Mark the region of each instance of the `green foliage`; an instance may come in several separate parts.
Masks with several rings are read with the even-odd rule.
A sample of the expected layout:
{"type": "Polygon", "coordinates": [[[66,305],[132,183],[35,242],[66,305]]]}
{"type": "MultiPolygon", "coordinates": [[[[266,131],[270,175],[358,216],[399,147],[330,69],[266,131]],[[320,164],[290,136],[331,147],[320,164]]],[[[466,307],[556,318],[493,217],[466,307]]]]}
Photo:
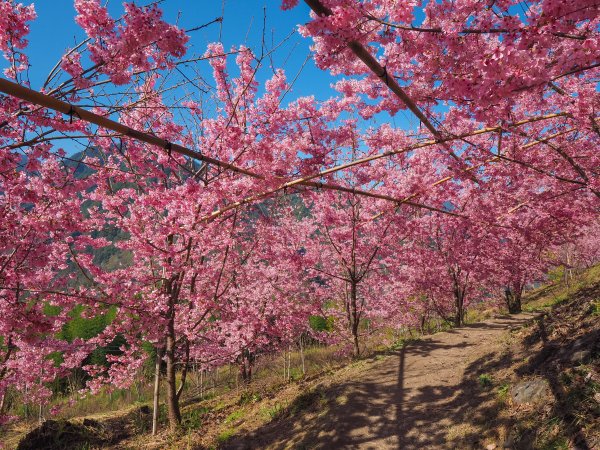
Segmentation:
{"type": "Polygon", "coordinates": [[[600,315],[600,298],[593,303],[591,314],[596,316],[599,315],[600,315]]]}
{"type": "Polygon", "coordinates": [[[227,428],[221,432],[217,437],[217,441],[222,444],[229,440],[235,433],[235,430],[232,428],[227,428]]]}
{"type": "Polygon", "coordinates": [[[559,266],[549,271],[547,275],[551,283],[555,284],[556,283],[560,282],[564,277],[564,273],[565,271],[564,266],[559,266]]]}
{"type": "Polygon", "coordinates": [[[233,412],[227,416],[224,422],[226,423],[230,423],[234,422],[238,420],[244,416],[245,412],[245,411],[241,409],[233,412]]]}
{"type": "Polygon", "coordinates": [[[202,400],[206,401],[214,398],[217,397],[217,393],[214,391],[209,391],[211,392],[204,393],[202,397],[202,400]]]}
{"type": "Polygon", "coordinates": [[[405,342],[404,339],[401,338],[392,344],[389,348],[392,351],[396,351],[400,350],[405,346],[405,342]]]}
{"type": "Polygon", "coordinates": [[[402,337],[398,339],[388,348],[392,351],[396,351],[400,350],[406,346],[411,343],[418,342],[419,340],[418,338],[406,337],[402,337]]]}
{"type": "Polygon", "coordinates": [[[73,308],[69,314],[71,320],[65,324],[58,337],[67,341],[70,342],[77,338],[81,338],[86,340],[96,336],[104,330],[114,319],[116,315],[116,307],[113,306],[108,309],[106,313],[89,318],[82,317],[84,310],[84,306],[80,305],[73,308]]]}
{"type": "Polygon", "coordinates": [[[47,356],[48,360],[52,360],[53,361],[55,366],[57,367],[61,364],[63,363],[64,359],[62,352],[58,351],[53,351],[55,352],[52,352],[47,356]]]}
{"type": "Polygon", "coordinates": [[[285,409],[283,405],[279,403],[276,403],[276,404],[269,408],[264,409],[263,411],[266,416],[272,421],[276,420],[281,417],[282,417],[285,411],[285,409]]]}
{"type": "MultiPolygon", "coordinates": [[[[117,308],[114,306],[109,307],[104,314],[100,314],[90,318],[84,317],[85,306],[79,305],[70,311],[68,315],[71,319],[64,325],[62,330],[58,334],[58,338],[71,342],[75,339],[80,338],[86,340],[95,337],[100,333],[115,319],[117,308]]],[[[125,343],[125,339],[121,336],[116,336],[114,340],[106,347],[99,347],[94,350],[86,360],[86,364],[90,364],[107,365],[106,355],[116,355],[121,353],[119,348],[125,343]]],[[[57,314],[55,307],[48,305],[45,308],[49,314],[57,314]]]]}
{"type": "Polygon", "coordinates": [[[204,407],[187,411],[182,414],[182,427],[188,430],[199,429],[202,425],[204,416],[210,411],[210,408],[204,407]]]}
{"type": "Polygon", "coordinates": [[[59,315],[61,311],[61,307],[56,305],[51,305],[47,303],[43,305],[43,311],[47,316],[54,317],[59,315]]]}
{"type": "Polygon", "coordinates": [[[510,384],[508,383],[503,383],[502,385],[498,387],[497,392],[498,397],[500,401],[504,402],[507,398],[510,390],[510,384]]]}
{"type": "Polygon", "coordinates": [[[295,381],[299,380],[303,378],[303,375],[301,369],[299,368],[292,367],[290,370],[290,379],[291,381],[295,381]]]}
{"type": "Polygon", "coordinates": [[[492,386],[493,382],[493,379],[491,375],[487,374],[480,374],[478,378],[479,385],[484,388],[488,388],[492,386]]]}
{"type": "Polygon", "coordinates": [[[108,346],[104,347],[99,347],[95,349],[85,362],[85,363],[90,364],[94,364],[99,365],[108,366],[107,355],[119,355],[123,352],[119,349],[126,344],[125,338],[121,335],[117,335],[111,342],[108,346]]]}
{"type": "Polygon", "coordinates": [[[544,443],[542,448],[545,450],[570,450],[570,446],[569,441],[566,437],[561,436],[547,443],[544,443]]]}
{"type": "Polygon", "coordinates": [[[240,397],[240,399],[238,402],[239,405],[244,405],[246,404],[259,402],[262,398],[260,394],[259,393],[251,392],[243,392],[240,397]]]}
{"type": "Polygon", "coordinates": [[[333,331],[334,325],[334,317],[313,316],[309,316],[309,322],[310,326],[314,331],[321,332],[325,331],[329,332],[333,331]]]}

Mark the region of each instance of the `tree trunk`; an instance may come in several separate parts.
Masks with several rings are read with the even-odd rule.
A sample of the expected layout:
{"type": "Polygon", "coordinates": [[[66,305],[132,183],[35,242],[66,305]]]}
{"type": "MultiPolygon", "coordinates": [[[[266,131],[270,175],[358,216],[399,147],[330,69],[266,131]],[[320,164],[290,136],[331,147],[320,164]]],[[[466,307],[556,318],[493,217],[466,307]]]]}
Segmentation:
{"type": "Polygon", "coordinates": [[[455,310],[454,325],[457,327],[461,327],[464,323],[464,292],[460,288],[456,287],[455,290],[455,310]]]}
{"type": "Polygon", "coordinates": [[[254,357],[248,350],[244,350],[240,356],[239,363],[239,373],[244,384],[249,384],[252,379],[252,374],[254,361],[254,357]]]}
{"type": "Polygon", "coordinates": [[[185,349],[186,347],[185,353],[185,357],[184,364],[182,369],[180,385],[177,391],[176,395],[178,400],[180,399],[182,393],[185,386],[188,370],[189,361],[190,355],[190,348],[189,343],[186,339],[185,349]]]}
{"type": "Polygon", "coordinates": [[[203,378],[204,370],[201,370],[200,373],[200,398],[203,399],[204,392],[203,385],[203,378]]]}
{"type": "Polygon", "coordinates": [[[159,405],[160,383],[160,376],[163,348],[157,348],[156,353],[154,384],[153,399],[153,406],[152,429],[152,435],[156,435],[158,428],[159,405]]]}
{"type": "MultiPolygon", "coordinates": [[[[181,422],[181,414],[179,406],[179,399],[176,381],[176,344],[175,321],[176,314],[175,309],[179,295],[180,286],[177,281],[181,274],[175,274],[165,283],[165,291],[169,298],[167,317],[166,341],[165,346],[167,397],[166,401],[168,412],[169,425],[172,431],[175,431],[179,426],[181,422]]],[[[169,234],[167,238],[167,242],[170,247],[174,243],[174,234],[169,234]]],[[[170,256],[167,261],[169,266],[172,263],[170,256]]]]}
{"type": "MultiPolygon", "coordinates": [[[[461,327],[464,323],[465,311],[464,302],[466,290],[467,289],[466,282],[461,288],[461,283],[460,279],[461,271],[460,267],[456,269],[452,268],[450,272],[453,280],[453,290],[455,302],[455,316],[453,321],[455,327],[461,327]]],[[[467,277],[468,280],[468,274],[467,277]]]]}
{"type": "Polygon", "coordinates": [[[359,316],[357,308],[357,282],[353,280],[351,282],[351,290],[350,294],[351,298],[351,329],[353,340],[354,353],[354,357],[357,358],[360,356],[359,333],[359,316]]]}
{"type": "Polygon", "coordinates": [[[301,362],[302,374],[304,377],[305,373],[305,363],[304,352],[303,339],[303,335],[301,335],[299,341],[299,346],[301,362]]]}
{"type": "Polygon", "coordinates": [[[516,289],[514,290],[509,287],[505,287],[505,299],[508,310],[510,314],[517,314],[522,312],[521,297],[522,289],[516,289]]]}
{"type": "Polygon", "coordinates": [[[179,401],[177,396],[176,375],[175,336],[173,321],[171,320],[169,324],[169,329],[166,341],[166,347],[165,351],[166,361],[166,372],[167,394],[167,402],[169,423],[171,430],[177,429],[181,421],[181,415],[179,407],[179,401]]]}
{"type": "Polygon", "coordinates": [[[288,377],[288,381],[291,380],[291,363],[292,349],[291,345],[289,345],[288,350],[288,364],[287,369],[288,377]]]}

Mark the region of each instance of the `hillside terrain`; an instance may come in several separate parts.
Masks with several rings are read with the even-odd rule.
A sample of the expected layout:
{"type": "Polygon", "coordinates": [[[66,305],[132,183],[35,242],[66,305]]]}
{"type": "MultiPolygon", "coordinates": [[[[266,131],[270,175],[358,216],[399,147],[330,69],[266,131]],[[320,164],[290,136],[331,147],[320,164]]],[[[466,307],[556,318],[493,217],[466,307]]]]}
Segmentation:
{"type": "MultiPolygon", "coordinates": [[[[545,287],[529,295],[525,313],[511,316],[500,315],[492,319],[411,342],[383,357],[377,357],[334,381],[313,386],[314,401],[295,415],[293,405],[286,420],[277,421],[230,442],[225,448],[387,448],[418,449],[422,448],[499,449],[594,449],[600,446],[600,284],[597,279],[572,290],[555,286],[545,287]]],[[[590,279],[598,274],[591,272],[590,279]]]]}
{"type": "Polygon", "coordinates": [[[184,427],[178,436],[164,432],[155,437],[149,437],[150,407],[139,404],[125,410],[66,421],[49,421],[26,436],[19,444],[13,439],[11,448],[27,449],[58,448],[221,448],[235,449],[266,448],[486,448],[545,449],[598,448],[600,441],[600,270],[596,266],[573,285],[555,284],[534,290],[526,296],[525,312],[517,315],[497,314],[490,319],[429,336],[400,342],[388,349],[339,367],[328,367],[320,372],[286,384],[269,385],[259,380],[245,389],[236,389],[213,398],[202,400],[190,396],[183,404],[184,427]]]}
{"type": "Polygon", "coordinates": [[[0,0],[0,413],[0,449],[233,449],[326,448],[589,449],[598,447],[600,238],[600,0],[519,0],[485,1],[309,0],[193,2],[170,0],[65,0],[50,2],[0,0]]]}

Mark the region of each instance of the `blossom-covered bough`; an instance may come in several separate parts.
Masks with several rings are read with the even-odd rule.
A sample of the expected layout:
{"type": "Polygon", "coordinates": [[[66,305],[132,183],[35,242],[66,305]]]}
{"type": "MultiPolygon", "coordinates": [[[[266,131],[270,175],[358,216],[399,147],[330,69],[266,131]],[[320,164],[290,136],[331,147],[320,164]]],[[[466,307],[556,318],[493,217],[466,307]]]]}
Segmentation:
{"type": "Polygon", "coordinates": [[[337,97],[320,103],[308,96],[283,103],[292,86],[281,69],[275,69],[260,89],[256,78],[270,49],[254,51],[242,46],[226,51],[220,43],[211,44],[203,56],[186,59],[187,32],[165,22],[158,6],[126,3],[123,18],[113,19],[98,0],[75,0],[76,20],[88,38],[64,54],[38,91],[28,82],[27,33],[35,8],[6,0],[0,1],[0,46],[7,63],[0,85],[0,256],[0,416],[7,418],[9,394],[26,390],[31,401],[45,401],[51,394],[47,383],[81,366],[88,374],[88,388],[130,385],[144,362],[158,354],[157,386],[160,381],[160,357],[165,359],[169,422],[174,429],[181,420],[179,402],[188,369],[238,363],[243,377],[249,380],[256,356],[291,346],[309,329],[310,315],[327,315],[334,325],[329,339],[347,345],[359,356],[362,336],[382,325],[395,328],[418,326],[433,314],[461,326],[468,304],[500,294],[512,312],[518,312],[524,286],[540,277],[564,249],[589,265],[598,260],[596,234],[600,201],[599,7],[591,0],[397,2],[390,0],[306,0],[314,13],[299,32],[312,39],[316,64],[336,76],[337,97]],[[61,340],[61,331],[77,306],[87,318],[111,311],[112,321],[92,339],[61,340]],[[91,364],[88,357],[95,348],[112,344],[117,336],[123,344],[104,364],[91,364]],[[397,114],[407,109],[420,123],[412,129],[395,128],[381,116],[397,114]],[[213,78],[209,84],[196,72],[184,73],[186,66],[210,63],[213,78]],[[77,156],[60,148],[66,138],[82,145],[77,156]],[[234,56],[236,77],[228,74],[234,56]]]}

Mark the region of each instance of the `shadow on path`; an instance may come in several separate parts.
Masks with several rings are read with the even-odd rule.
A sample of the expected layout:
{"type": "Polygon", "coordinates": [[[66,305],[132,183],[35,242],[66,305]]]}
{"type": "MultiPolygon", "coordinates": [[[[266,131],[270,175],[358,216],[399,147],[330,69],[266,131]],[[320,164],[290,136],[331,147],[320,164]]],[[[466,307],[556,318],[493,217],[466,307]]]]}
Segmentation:
{"type": "Polygon", "coordinates": [[[481,448],[481,434],[478,427],[497,416],[498,403],[494,400],[495,392],[480,385],[478,376],[514,362],[510,353],[494,353],[493,345],[498,346],[498,339],[506,330],[519,327],[532,318],[532,314],[513,317],[503,316],[483,324],[477,324],[438,334],[418,342],[412,343],[382,359],[375,358],[357,364],[357,371],[350,373],[350,378],[328,387],[316,387],[311,393],[303,395],[292,404],[281,419],[264,426],[251,435],[237,436],[223,448],[261,448],[328,449],[351,448],[370,449],[481,448]]]}

